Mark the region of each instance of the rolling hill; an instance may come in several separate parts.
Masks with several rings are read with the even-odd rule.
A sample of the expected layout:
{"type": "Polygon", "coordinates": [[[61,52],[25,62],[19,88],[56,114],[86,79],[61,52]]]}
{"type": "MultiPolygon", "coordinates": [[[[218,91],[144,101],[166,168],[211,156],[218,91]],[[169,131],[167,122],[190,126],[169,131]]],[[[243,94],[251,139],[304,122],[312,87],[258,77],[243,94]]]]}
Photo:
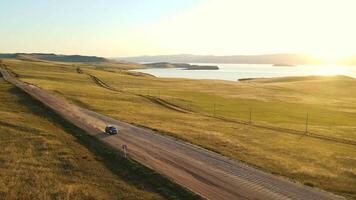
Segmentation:
{"type": "Polygon", "coordinates": [[[64,62],[103,62],[108,61],[108,60],[102,57],[92,56],[72,55],[61,55],[53,54],[33,53],[29,54],[23,53],[15,53],[13,54],[0,54],[0,58],[10,58],[24,60],[30,60],[34,61],[39,60],[51,61],[64,62]]]}

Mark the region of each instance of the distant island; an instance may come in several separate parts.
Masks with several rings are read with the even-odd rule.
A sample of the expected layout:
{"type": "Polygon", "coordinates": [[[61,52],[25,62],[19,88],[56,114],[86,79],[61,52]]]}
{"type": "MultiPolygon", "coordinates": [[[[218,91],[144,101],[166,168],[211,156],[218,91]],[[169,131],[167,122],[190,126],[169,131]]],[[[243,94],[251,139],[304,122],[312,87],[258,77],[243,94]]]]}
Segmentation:
{"type": "Polygon", "coordinates": [[[219,70],[219,67],[214,65],[190,65],[189,67],[184,70],[219,70]]]}
{"type": "Polygon", "coordinates": [[[292,64],[280,63],[276,63],[278,64],[274,64],[271,66],[280,67],[296,67],[297,65],[292,64]]]}
{"type": "Polygon", "coordinates": [[[219,70],[219,67],[214,65],[192,65],[185,63],[176,63],[162,62],[158,62],[156,63],[152,63],[142,64],[147,68],[181,68],[185,70],[219,70]]]}

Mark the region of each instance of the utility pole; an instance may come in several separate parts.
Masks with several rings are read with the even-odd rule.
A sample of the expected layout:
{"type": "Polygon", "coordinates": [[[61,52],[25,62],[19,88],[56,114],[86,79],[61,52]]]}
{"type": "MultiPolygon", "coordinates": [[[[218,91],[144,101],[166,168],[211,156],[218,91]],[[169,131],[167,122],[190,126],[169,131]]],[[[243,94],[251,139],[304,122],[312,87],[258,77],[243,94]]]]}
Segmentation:
{"type": "Polygon", "coordinates": [[[307,112],[306,120],[305,127],[305,133],[308,133],[308,125],[309,121],[308,123],[309,119],[309,113],[307,112]]]}
{"type": "Polygon", "coordinates": [[[214,103],[213,110],[213,115],[215,118],[216,114],[216,103],[214,103]]]}
{"type": "Polygon", "coordinates": [[[250,107],[249,112],[249,124],[253,123],[252,122],[252,109],[250,107]]]}

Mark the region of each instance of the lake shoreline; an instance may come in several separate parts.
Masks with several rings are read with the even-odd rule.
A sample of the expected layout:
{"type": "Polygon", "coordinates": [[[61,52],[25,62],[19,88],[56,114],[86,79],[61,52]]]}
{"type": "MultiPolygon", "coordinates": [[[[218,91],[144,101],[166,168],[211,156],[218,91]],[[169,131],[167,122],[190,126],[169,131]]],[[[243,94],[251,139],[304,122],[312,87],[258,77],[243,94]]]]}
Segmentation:
{"type": "MultiPolygon", "coordinates": [[[[356,66],[326,66],[304,65],[299,65],[295,67],[274,66],[271,64],[265,65],[267,64],[220,64],[210,63],[209,65],[216,65],[220,68],[217,70],[206,70],[202,69],[198,70],[185,70],[181,68],[158,68],[136,69],[131,71],[141,72],[152,75],[156,77],[171,78],[205,79],[218,80],[237,81],[240,79],[272,78],[282,77],[309,76],[325,76],[342,75],[351,77],[356,78],[356,66]]],[[[206,63],[193,63],[190,65],[207,65],[206,63]]]]}

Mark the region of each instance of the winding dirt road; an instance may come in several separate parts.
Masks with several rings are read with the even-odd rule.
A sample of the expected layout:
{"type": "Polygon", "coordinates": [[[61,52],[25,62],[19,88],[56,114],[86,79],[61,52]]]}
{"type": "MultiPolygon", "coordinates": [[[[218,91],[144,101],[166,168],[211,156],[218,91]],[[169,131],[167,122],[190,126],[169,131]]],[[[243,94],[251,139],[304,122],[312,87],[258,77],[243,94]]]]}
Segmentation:
{"type": "Polygon", "coordinates": [[[5,69],[0,69],[4,79],[21,89],[53,110],[57,113],[77,126],[83,129],[89,134],[93,135],[116,148],[120,149],[123,144],[127,144],[129,156],[144,165],[168,177],[172,180],[194,192],[208,199],[227,200],[233,200],[246,199],[255,200],[259,199],[263,200],[274,199],[301,199],[306,200],[313,199],[334,200],[343,198],[324,191],[299,184],[290,181],[261,171],[236,161],[233,161],[225,157],[215,153],[187,143],[177,140],[173,138],[160,135],[151,130],[131,125],[79,107],[70,103],[63,99],[50,94],[44,90],[35,86],[20,81],[13,77],[5,69]],[[111,136],[103,134],[103,130],[106,124],[113,124],[119,128],[119,134],[111,136]]]}

